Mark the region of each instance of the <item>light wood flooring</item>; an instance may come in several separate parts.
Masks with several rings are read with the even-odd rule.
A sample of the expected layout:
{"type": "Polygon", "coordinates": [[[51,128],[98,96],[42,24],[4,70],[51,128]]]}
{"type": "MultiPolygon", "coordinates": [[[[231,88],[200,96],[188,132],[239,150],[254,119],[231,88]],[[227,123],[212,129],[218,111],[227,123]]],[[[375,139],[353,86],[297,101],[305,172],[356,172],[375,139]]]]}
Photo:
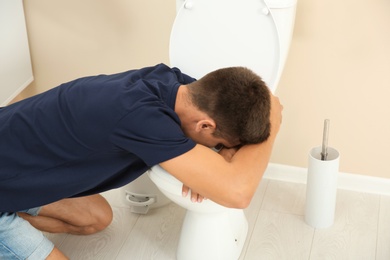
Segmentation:
{"type": "MultiPolygon", "coordinates": [[[[313,260],[322,259],[357,260],[390,260],[390,197],[373,194],[361,193],[343,190],[338,190],[335,220],[334,224],[331,228],[323,229],[313,229],[304,222],[305,185],[267,179],[263,179],[251,204],[245,211],[249,224],[249,233],[240,260],[274,259],[279,260],[313,260]]],[[[86,236],[76,236],[64,234],[57,235],[47,234],[60,250],[73,260],[147,260],[151,259],[162,260],[168,260],[175,259],[176,247],[185,210],[172,203],[160,208],[151,210],[147,215],[136,215],[123,203],[118,190],[113,190],[103,194],[113,207],[114,215],[113,223],[104,231],[94,235],[86,236]]]]}

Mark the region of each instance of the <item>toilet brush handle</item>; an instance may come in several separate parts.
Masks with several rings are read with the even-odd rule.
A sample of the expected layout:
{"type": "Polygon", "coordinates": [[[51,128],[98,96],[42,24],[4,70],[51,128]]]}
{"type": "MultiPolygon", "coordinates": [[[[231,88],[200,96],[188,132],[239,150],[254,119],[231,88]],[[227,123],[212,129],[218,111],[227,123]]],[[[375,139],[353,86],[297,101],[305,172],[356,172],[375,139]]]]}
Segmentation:
{"type": "Polygon", "coordinates": [[[322,147],[321,156],[321,160],[327,160],[327,153],[328,143],[329,127],[330,121],[329,119],[325,119],[324,124],[323,134],[322,147]]]}

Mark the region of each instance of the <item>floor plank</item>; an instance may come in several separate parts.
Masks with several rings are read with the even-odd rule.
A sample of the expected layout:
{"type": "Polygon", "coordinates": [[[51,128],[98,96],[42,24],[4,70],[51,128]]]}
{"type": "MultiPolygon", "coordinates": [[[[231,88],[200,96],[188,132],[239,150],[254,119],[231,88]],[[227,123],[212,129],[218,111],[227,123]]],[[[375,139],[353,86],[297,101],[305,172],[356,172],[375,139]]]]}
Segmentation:
{"type": "Polygon", "coordinates": [[[306,192],[306,185],[302,184],[270,180],[268,185],[263,204],[261,209],[264,210],[300,215],[304,215],[304,211],[306,192]]]}
{"type": "MultiPolygon", "coordinates": [[[[390,259],[390,197],[348,191],[338,190],[335,219],[334,225],[326,229],[313,229],[304,222],[305,184],[300,184],[264,179],[260,184],[256,193],[250,205],[245,211],[249,225],[248,236],[240,260],[274,259],[281,260],[320,260],[325,259],[350,260],[386,260],[390,259]]],[[[66,254],[73,260],[125,260],[129,259],[142,260],[147,259],[174,260],[181,227],[185,213],[184,209],[172,203],[160,208],[150,210],[147,215],[139,215],[132,213],[129,207],[121,198],[120,190],[115,190],[103,194],[112,206],[114,211],[114,221],[106,230],[92,236],[75,236],[64,234],[57,235],[47,234],[49,238],[66,254]]]]}
{"type": "Polygon", "coordinates": [[[377,260],[389,260],[390,258],[390,196],[381,196],[380,205],[380,210],[378,224],[377,252],[376,259],[377,260]]]}
{"type": "Polygon", "coordinates": [[[185,210],[174,203],[171,203],[166,206],[152,210],[146,215],[141,215],[124,244],[116,259],[120,260],[135,259],[145,259],[168,260],[175,259],[177,245],[181,227],[185,214],[185,210]]]}
{"type": "Polygon", "coordinates": [[[308,259],[312,240],[314,232],[314,229],[305,224],[302,216],[290,214],[261,210],[261,211],[251,238],[250,243],[246,255],[245,260],[255,260],[259,259],[274,260],[290,259],[295,260],[308,259]]]}
{"type": "Polygon", "coordinates": [[[269,180],[263,179],[260,183],[255,194],[254,195],[249,207],[244,210],[246,218],[247,218],[248,222],[248,232],[246,240],[244,245],[242,251],[241,255],[239,259],[241,260],[245,259],[246,252],[249,244],[250,238],[251,240],[253,230],[259,214],[261,206],[262,206],[266,191],[268,186],[269,180]]]}
{"type": "Polygon", "coordinates": [[[343,260],[347,259],[360,260],[375,259],[377,234],[377,223],[379,211],[379,195],[366,194],[348,191],[338,190],[335,217],[335,221],[332,227],[324,229],[317,229],[315,232],[310,258],[311,260],[324,259],[330,259],[343,260]]]}

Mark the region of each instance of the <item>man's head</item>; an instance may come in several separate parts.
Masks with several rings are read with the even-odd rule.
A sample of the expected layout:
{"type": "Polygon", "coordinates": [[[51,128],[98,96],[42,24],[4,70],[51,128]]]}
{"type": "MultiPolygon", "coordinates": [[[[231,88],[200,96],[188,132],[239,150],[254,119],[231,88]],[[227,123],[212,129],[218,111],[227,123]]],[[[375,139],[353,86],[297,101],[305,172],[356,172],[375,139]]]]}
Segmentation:
{"type": "Polygon", "coordinates": [[[206,75],[197,81],[187,85],[191,103],[214,120],[216,126],[213,132],[214,136],[228,140],[232,140],[233,143],[238,143],[242,145],[247,144],[259,143],[264,141],[270,136],[270,120],[269,122],[271,104],[269,89],[260,77],[247,68],[241,67],[232,67],[216,70],[206,75]]]}

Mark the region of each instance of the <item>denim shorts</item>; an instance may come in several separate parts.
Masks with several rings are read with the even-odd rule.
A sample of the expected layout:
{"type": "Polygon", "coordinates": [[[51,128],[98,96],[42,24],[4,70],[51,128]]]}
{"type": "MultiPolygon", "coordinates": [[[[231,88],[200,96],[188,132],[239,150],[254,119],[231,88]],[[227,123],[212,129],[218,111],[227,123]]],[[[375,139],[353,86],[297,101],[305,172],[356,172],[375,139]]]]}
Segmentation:
{"type": "MultiPolygon", "coordinates": [[[[20,259],[39,260],[46,259],[53,249],[54,247],[53,243],[44,236],[42,232],[33,227],[29,222],[20,217],[15,213],[0,212],[0,259],[5,259],[9,260],[20,259]]],[[[20,212],[24,212],[33,216],[37,216],[41,208],[34,208],[20,212]]]]}

